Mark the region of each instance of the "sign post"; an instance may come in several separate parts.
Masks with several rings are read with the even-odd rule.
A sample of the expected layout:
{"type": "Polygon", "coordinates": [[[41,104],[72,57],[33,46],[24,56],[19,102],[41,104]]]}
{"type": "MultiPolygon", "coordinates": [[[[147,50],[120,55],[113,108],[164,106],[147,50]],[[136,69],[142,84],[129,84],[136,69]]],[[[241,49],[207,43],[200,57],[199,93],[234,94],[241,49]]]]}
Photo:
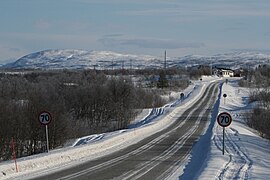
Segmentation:
{"type": "Polygon", "coordinates": [[[14,159],[15,166],[16,168],[16,172],[18,172],[18,168],[17,164],[16,157],[15,144],[14,146],[15,142],[14,144],[14,139],[12,136],[12,147],[14,159]]]}
{"type": "Polygon", "coordinates": [[[44,111],[40,112],[38,117],[39,121],[42,125],[45,125],[46,136],[47,146],[47,152],[49,152],[49,146],[48,133],[48,129],[47,125],[51,122],[52,118],[51,114],[47,111],[44,111]]]}
{"type": "Polygon", "coordinates": [[[224,93],[223,95],[224,99],[224,104],[225,106],[227,94],[224,93]]]}
{"type": "Polygon", "coordinates": [[[49,146],[48,133],[48,128],[46,124],[45,127],[45,132],[46,130],[45,134],[46,132],[46,136],[47,148],[47,152],[49,152],[49,146]]]}
{"type": "Polygon", "coordinates": [[[184,97],[184,93],[181,93],[180,96],[181,101],[183,101],[184,97]]]}
{"type": "Polygon", "coordinates": [[[227,127],[231,124],[232,120],[232,118],[230,114],[226,112],[223,112],[219,114],[217,118],[217,121],[220,126],[223,127],[223,148],[222,153],[224,156],[225,142],[225,127],[227,127]]]}

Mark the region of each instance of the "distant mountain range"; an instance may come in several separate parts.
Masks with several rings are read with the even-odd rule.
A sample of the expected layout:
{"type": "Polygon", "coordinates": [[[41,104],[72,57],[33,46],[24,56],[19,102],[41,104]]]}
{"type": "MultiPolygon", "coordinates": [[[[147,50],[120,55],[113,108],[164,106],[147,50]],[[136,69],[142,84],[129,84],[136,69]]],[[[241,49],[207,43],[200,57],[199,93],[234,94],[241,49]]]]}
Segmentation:
{"type": "MultiPolygon", "coordinates": [[[[67,49],[63,50],[46,50],[26,55],[14,62],[2,66],[3,68],[24,69],[94,69],[92,68],[101,69],[113,69],[126,68],[124,69],[133,68],[137,69],[142,68],[162,68],[164,65],[164,58],[157,57],[145,55],[140,55],[122,54],[114,52],[106,51],[94,51],[74,50],[70,50],[67,49]]],[[[167,57],[167,67],[187,67],[201,65],[209,65],[234,69],[241,67],[254,67],[260,64],[264,64],[269,63],[270,59],[270,55],[260,53],[248,52],[234,52],[236,53],[220,54],[212,56],[202,56],[192,55],[181,57],[167,57]]]]}

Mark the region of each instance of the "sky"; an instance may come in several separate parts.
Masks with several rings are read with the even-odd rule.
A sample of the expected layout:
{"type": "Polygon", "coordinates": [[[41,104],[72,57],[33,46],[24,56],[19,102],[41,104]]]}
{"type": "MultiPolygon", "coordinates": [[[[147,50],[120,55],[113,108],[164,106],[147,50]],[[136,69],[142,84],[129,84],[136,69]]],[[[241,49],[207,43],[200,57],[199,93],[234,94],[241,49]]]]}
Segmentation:
{"type": "Polygon", "coordinates": [[[163,56],[165,48],[169,57],[180,57],[186,55],[212,55],[240,51],[269,51],[270,43],[270,0],[0,0],[0,64],[13,61],[27,54],[48,49],[73,49],[105,51],[113,51],[121,53],[153,55],[156,56],[163,56]]]}

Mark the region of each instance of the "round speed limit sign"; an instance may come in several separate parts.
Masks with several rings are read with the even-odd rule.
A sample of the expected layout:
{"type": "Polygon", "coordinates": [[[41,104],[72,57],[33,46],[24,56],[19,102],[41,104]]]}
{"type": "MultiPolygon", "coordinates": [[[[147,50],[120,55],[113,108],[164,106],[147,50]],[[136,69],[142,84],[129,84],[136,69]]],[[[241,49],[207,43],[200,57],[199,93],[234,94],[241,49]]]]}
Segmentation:
{"type": "Polygon", "coordinates": [[[229,126],[231,124],[232,120],[232,118],[230,114],[226,112],[223,112],[219,114],[217,118],[217,121],[220,126],[225,127],[229,126]]]}
{"type": "Polygon", "coordinates": [[[38,117],[39,121],[42,125],[47,125],[51,122],[52,118],[51,114],[47,111],[44,111],[40,112],[38,117]]]}

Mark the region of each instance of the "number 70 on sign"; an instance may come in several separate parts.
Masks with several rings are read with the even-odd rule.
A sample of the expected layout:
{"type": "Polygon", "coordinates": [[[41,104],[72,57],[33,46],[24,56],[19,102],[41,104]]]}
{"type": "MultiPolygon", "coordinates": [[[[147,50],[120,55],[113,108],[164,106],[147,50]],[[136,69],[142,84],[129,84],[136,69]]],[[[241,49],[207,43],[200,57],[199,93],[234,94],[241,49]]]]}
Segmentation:
{"type": "Polygon", "coordinates": [[[217,118],[217,121],[220,126],[225,127],[229,126],[231,124],[232,120],[232,118],[230,114],[226,112],[223,112],[219,114],[217,118]]]}
{"type": "Polygon", "coordinates": [[[39,121],[42,125],[48,125],[51,121],[52,117],[50,113],[47,111],[44,111],[40,112],[38,117],[39,121]]]}

